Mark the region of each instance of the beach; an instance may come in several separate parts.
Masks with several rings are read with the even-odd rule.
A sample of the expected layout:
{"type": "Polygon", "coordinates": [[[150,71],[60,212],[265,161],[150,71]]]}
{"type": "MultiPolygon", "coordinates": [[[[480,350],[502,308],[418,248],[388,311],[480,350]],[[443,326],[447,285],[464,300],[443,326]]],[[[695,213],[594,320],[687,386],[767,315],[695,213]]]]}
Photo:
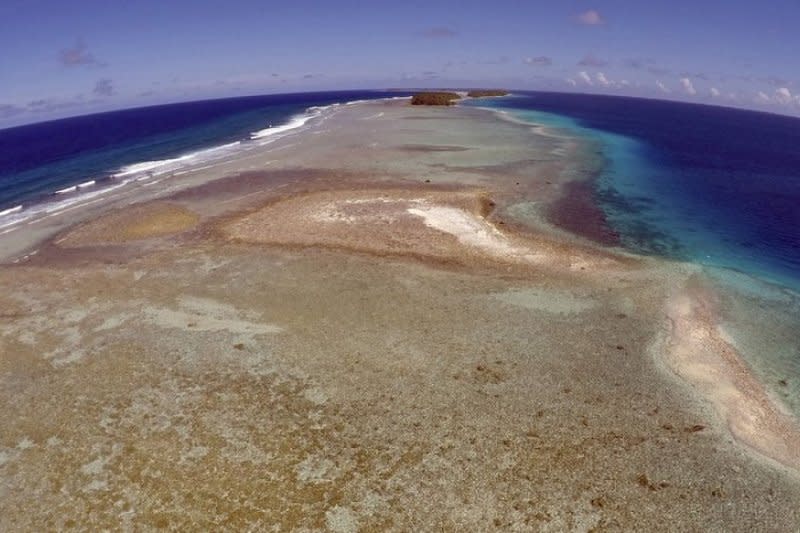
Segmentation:
{"type": "Polygon", "coordinates": [[[740,353],[758,343],[758,330],[738,339],[733,314],[757,313],[758,303],[740,297],[730,312],[720,302],[733,298],[698,265],[626,253],[575,175],[596,164],[591,145],[481,109],[460,106],[416,108],[399,98],[330,107],[287,135],[257,149],[113,191],[87,206],[32,220],[23,228],[0,235],[0,407],[6,415],[0,437],[0,530],[183,529],[338,531],[530,531],[651,530],[793,531],[800,527],[800,422],[740,353]]]}

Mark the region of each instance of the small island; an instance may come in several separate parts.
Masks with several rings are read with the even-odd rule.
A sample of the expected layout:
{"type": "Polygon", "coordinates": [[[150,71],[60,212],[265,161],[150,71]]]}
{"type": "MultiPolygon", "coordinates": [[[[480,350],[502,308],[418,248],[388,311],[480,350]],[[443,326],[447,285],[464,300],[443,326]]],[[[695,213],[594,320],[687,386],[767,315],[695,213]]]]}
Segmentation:
{"type": "Polygon", "coordinates": [[[413,95],[411,102],[412,105],[432,105],[445,106],[454,105],[461,97],[460,95],[454,92],[434,91],[427,92],[420,92],[413,95]]]}
{"type": "Polygon", "coordinates": [[[488,90],[472,90],[467,93],[467,97],[473,97],[477,98],[482,97],[495,97],[506,96],[511,93],[507,92],[509,91],[498,89],[492,89],[488,90]]]}

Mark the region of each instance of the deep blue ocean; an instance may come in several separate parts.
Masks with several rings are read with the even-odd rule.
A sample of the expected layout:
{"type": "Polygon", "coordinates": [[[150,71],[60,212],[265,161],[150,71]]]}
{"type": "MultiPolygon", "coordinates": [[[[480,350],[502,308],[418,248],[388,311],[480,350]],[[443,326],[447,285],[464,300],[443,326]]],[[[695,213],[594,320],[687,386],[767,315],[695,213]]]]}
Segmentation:
{"type": "Polygon", "coordinates": [[[357,100],[401,96],[399,92],[346,91],[245,97],[172,104],[82,116],[0,130],[0,216],[6,219],[23,216],[21,212],[43,203],[60,201],[80,194],[86,196],[140,175],[176,171],[183,165],[213,159],[231,152],[249,142],[264,142],[273,131],[279,133],[287,127],[299,125],[309,116],[309,108],[357,100]]]}
{"type": "Polygon", "coordinates": [[[571,134],[591,139],[602,151],[603,166],[592,179],[595,199],[626,248],[640,252],[733,269],[800,290],[800,119],[735,109],[634,98],[537,92],[519,93],[507,98],[476,100],[470,104],[505,110],[520,119],[559,128],[571,134]]]}

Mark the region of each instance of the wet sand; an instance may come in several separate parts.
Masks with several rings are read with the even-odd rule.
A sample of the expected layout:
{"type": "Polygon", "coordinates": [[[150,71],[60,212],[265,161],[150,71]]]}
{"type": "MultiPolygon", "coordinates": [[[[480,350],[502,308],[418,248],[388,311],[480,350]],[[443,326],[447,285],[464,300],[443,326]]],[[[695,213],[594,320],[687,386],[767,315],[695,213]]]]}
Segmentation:
{"type": "Polygon", "coordinates": [[[337,107],[302,133],[286,137],[258,152],[130,192],[93,209],[47,220],[47,230],[0,236],[8,243],[0,276],[0,409],[7,414],[0,435],[0,530],[115,529],[363,531],[553,531],[628,530],[794,531],[800,526],[796,420],[760,385],[720,328],[711,290],[696,267],[628,255],[587,238],[602,221],[590,216],[577,236],[558,229],[547,216],[555,205],[570,210],[562,195],[584,161],[579,142],[545,135],[474,108],[411,108],[398,101],[337,107]]]}

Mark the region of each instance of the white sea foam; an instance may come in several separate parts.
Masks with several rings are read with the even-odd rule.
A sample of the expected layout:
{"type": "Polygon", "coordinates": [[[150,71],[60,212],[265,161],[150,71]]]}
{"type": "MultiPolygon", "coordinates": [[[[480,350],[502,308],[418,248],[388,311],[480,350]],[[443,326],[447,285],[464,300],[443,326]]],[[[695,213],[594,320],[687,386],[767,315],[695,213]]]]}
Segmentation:
{"type": "Polygon", "coordinates": [[[82,203],[120,188],[129,183],[126,181],[101,189],[89,192],[57,202],[45,204],[41,206],[34,206],[29,210],[32,212],[55,214],[73,205],[82,203]]]}
{"type": "Polygon", "coordinates": [[[12,214],[13,213],[17,213],[21,211],[23,207],[21,206],[23,205],[17,205],[17,206],[0,211],[0,217],[12,214]]]}
{"type": "Polygon", "coordinates": [[[334,109],[342,105],[349,105],[350,102],[343,104],[339,103],[335,103],[323,106],[312,106],[308,108],[304,114],[296,115],[290,118],[286,124],[275,126],[270,125],[270,127],[251,133],[251,139],[256,140],[260,140],[269,139],[268,143],[277,139],[280,134],[302,127],[309,121],[322,115],[327,111],[334,109]]]}
{"type": "Polygon", "coordinates": [[[6,229],[19,223],[27,218],[23,211],[23,206],[19,205],[12,208],[0,211],[0,230],[5,230],[0,234],[4,234],[15,229],[6,229]]]}
{"type": "Polygon", "coordinates": [[[78,194],[69,194],[61,200],[32,205],[26,207],[21,205],[0,212],[0,230],[6,229],[0,235],[11,231],[23,223],[52,217],[61,213],[99,201],[107,194],[126,185],[128,180],[111,186],[84,192],[80,192],[79,186],[70,187],[56,192],[56,198],[68,193],[80,193],[78,194]]]}
{"type": "Polygon", "coordinates": [[[273,136],[301,127],[318,114],[315,113],[292,117],[288,123],[283,125],[272,127],[273,126],[251,133],[251,139],[262,139],[273,136]]]}
{"type": "MultiPolygon", "coordinates": [[[[134,182],[152,178],[189,167],[195,167],[227,156],[241,145],[239,141],[193,152],[174,158],[162,160],[140,162],[123,167],[111,176],[114,180],[110,186],[98,187],[96,180],[90,180],[54,191],[54,198],[64,197],[64,199],[26,206],[20,205],[0,212],[0,230],[34,220],[43,220],[99,201],[110,193],[134,182]]],[[[153,180],[150,184],[156,183],[162,180],[153,180]]]]}
{"type": "Polygon", "coordinates": [[[111,176],[114,178],[119,178],[143,175],[150,176],[173,172],[178,169],[197,162],[203,162],[221,158],[233,151],[237,147],[242,143],[238,141],[223,145],[196,151],[173,158],[160,160],[145,161],[124,166],[111,176]]]}
{"type": "Polygon", "coordinates": [[[350,105],[367,101],[367,99],[342,103],[334,103],[329,105],[309,107],[304,113],[291,117],[287,123],[253,132],[250,136],[253,143],[239,141],[192,152],[168,159],[145,161],[124,166],[109,176],[114,180],[109,187],[105,182],[100,184],[95,180],[90,180],[55,191],[51,199],[58,198],[58,200],[29,205],[19,205],[0,211],[0,235],[13,231],[25,223],[49,218],[78,208],[97,203],[110,193],[132,183],[141,182],[139,186],[153,185],[162,181],[167,177],[178,175],[200,168],[206,168],[209,164],[241,150],[265,145],[282,137],[284,133],[300,128],[316,117],[327,116],[326,112],[343,105],[350,105]]]}
{"type": "Polygon", "coordinates": [[[175,158],[162,160],[147,161],[133,164],[122,167],[119,171],[113,174],[111,177],[118,178],[145,173],[161,173],[169,170],[168,168],[178,165],[183,162],[188,161],[191,157],[187,155],[175,158]]]}

